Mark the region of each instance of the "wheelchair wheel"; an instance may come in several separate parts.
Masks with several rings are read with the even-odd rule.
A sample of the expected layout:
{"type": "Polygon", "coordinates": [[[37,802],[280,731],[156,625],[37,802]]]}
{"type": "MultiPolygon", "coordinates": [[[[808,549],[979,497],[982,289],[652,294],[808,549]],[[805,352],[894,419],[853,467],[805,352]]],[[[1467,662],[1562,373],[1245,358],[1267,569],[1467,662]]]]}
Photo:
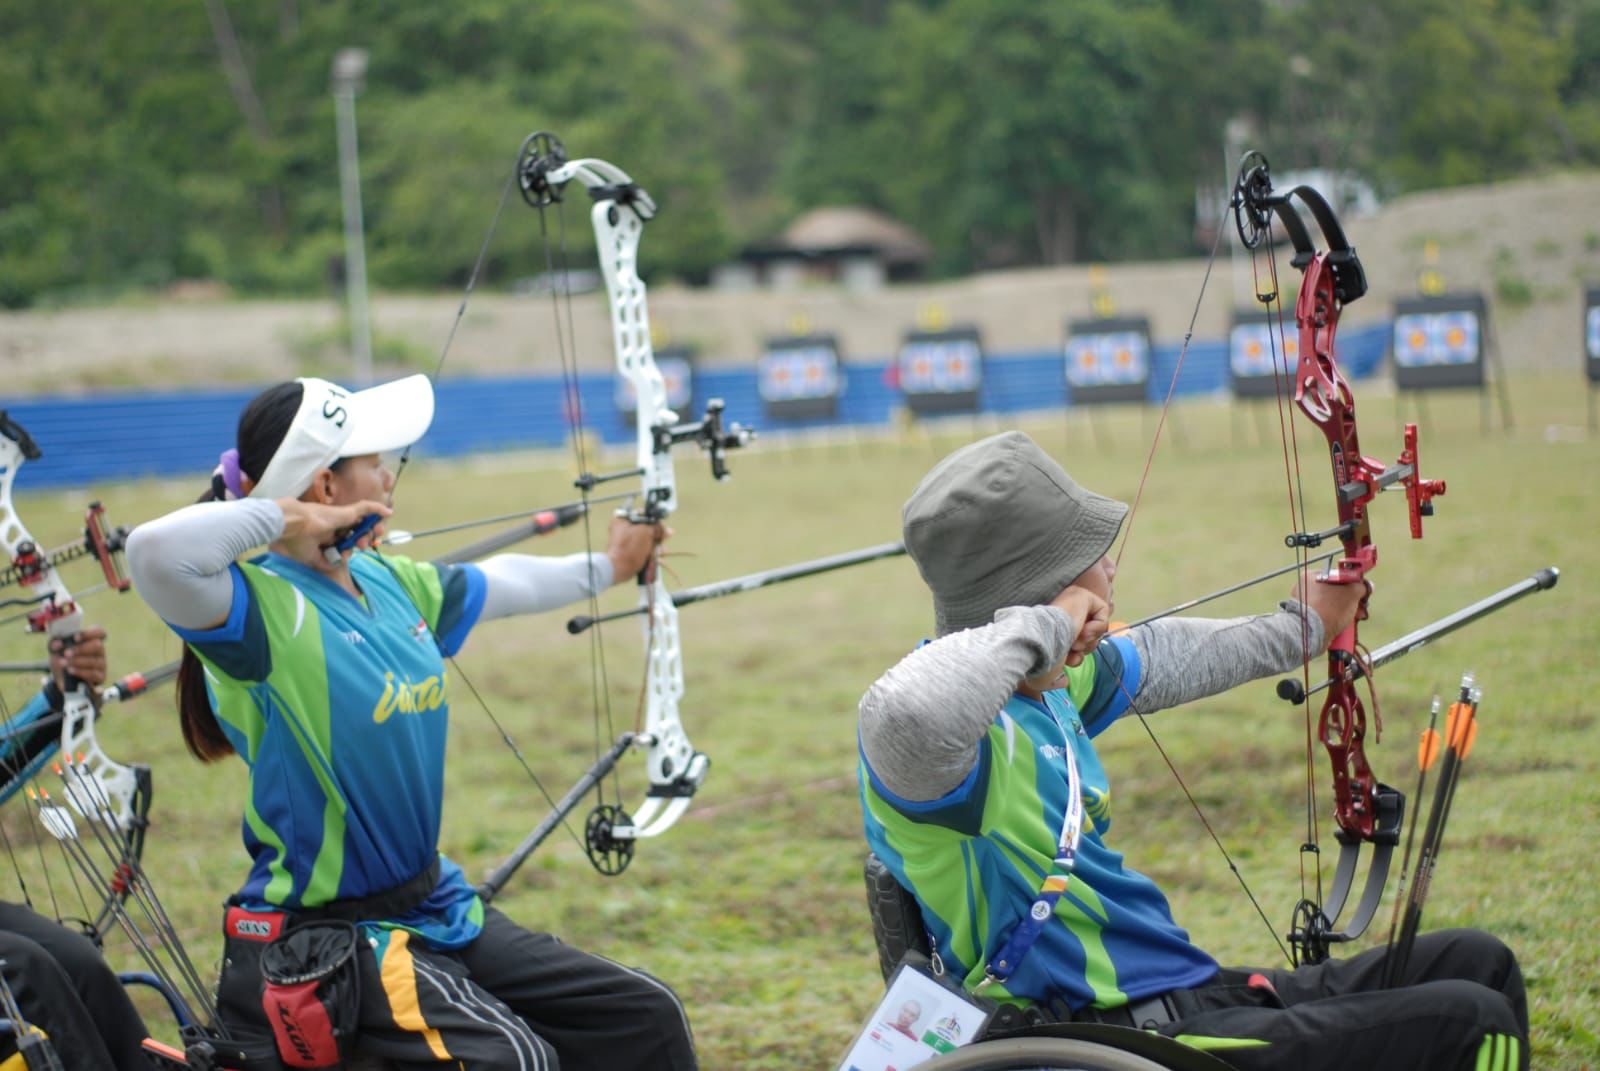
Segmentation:
{"type": "Polygon", "coordinates": [[[1034,1037],[1021,1037],[981,1042],[935,1058],[920,1065],[921,1071],[1094,1071],[1169,1071],[1168,1067],[1136,1054],[1093,1042],[1075,1039],[1034,1037]]]}

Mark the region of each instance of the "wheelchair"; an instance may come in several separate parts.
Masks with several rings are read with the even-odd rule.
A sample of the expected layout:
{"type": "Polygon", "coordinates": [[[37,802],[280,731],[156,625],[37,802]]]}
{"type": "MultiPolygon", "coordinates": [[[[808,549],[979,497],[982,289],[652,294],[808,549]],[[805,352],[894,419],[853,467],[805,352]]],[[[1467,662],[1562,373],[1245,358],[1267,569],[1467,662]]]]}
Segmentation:
{"type": "MultiPolygon", "coordinates": [[[[1100,1023],[1041,1023],[990,1031],[969,1045],[920,1063],[918,1071],[1148,1071],[1234,1071],[1230,1066],[1215,1057],[1154,1032],[1100,1023]]],[[[864,867],[865,885],[880,968],[886,983],[907,952],[932,954],[918,902],[875,855],[868,852],[864,867]]]]}

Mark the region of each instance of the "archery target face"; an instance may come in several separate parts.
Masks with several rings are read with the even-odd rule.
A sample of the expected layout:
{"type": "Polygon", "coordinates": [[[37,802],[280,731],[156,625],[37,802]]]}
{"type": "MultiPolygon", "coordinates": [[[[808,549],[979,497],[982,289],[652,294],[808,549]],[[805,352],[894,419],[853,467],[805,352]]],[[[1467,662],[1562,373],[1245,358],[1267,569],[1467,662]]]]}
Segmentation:
{"type": "MultiPolygon", "coordinates": [[[[1229,358],[1231,373],[1240,378],[1274,375],[1275,327],[1270,321],[1235,325],[1230,332],[1229,358]]],[[[1298,362],[1298,340],[1294,337],[1286,336],[1276,342],[1276,349],[1281,355],[1281,374],[1298,362]]]]}
{"type": "Polygon", "coordinates": [[[1468,309],[1435,313],[1408,313],[1397,316],[1393,328],[1394,360],[1399,367],[1421,367],[1472,364],[1479,360],[1481,351],[1479,317],[1468,309]]]}
{"type": "Polygon", "coordinates": [[[763,356],[760,366],[759,391],[763,401],[779,402],[834,397],[843,392],[837,353],[831,346],[815,344],[771,349],[763,356]]]}
{"type": "MultiPolygon", "coordinates": [[[[692,406],[692,367],[689,357],[657,354],[655,360],[664,382],[667,407],[681,413],[692,406]]],[[[632,381],[618,374],[615,398],[618,409],[625,413],[633,413],[637,407],[636,392],[632,381]]]]}
{"type": "Polygon", "coordinates": [[[938,340],[912,340],[903,345],[899,358],[900,383],[903,391],[909,394],[951,394],[978,391],[981,372],[981,353],[975,340],[964,338],[938,340]]]}
{"type": "Polygon", "coordinates": [[[1074,387],[1121,385],[1142,383],[1148,378],[1149,358],[1149,341],[1142,332],[1129,330],[1075,335],[1066,343],[1066,374],[1068,382],[1074,387]]]}

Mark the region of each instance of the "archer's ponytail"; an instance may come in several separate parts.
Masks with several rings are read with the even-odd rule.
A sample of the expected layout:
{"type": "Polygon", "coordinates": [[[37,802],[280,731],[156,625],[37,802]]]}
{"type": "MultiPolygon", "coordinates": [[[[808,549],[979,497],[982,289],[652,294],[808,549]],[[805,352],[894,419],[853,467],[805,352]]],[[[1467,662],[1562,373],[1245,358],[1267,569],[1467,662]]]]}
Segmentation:
{"type": "Polygon", "coordinates": [[[191,648],[185,645],[176,682],[181,731],[188,750],[201,762],[213,762],[234,753],[235,749],[222,730],[216,719],[205,683],[203,667],[198,657],[191,648]]]}
{"type": "MultiPolygon", "coordinates": [[[[267,389],[253,399],[241,413],[236,435],[240,471],[254,480],[259,479],[288,431],[303,396],[303,386],[295,380],[267,389]]],[[[206,685],[203,665],[191,648],[185,645],[177,679],[177,701],[181,730],[187,747],[196,758],[204,762],[215,761],[234,753],[235,749],[218,724],[206,685]]],[[[226,490],[219,475],[197,501],[204,502],[225,499],[226,490]]]]}

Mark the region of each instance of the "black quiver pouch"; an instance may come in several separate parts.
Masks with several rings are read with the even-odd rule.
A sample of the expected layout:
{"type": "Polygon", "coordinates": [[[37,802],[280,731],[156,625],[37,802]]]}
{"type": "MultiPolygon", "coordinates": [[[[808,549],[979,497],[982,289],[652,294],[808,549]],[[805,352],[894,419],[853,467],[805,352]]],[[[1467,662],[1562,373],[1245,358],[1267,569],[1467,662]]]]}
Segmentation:
{"type": "Polygon", "coordinates": [[[263,981],[262,1002],[282,1060],[288,1067],[307,1071],[335,1071],[354,1050],[359,1024],[360,991],[358,953],[362,939],[354,923],[330,919],[305,922],[288,930],[263,949],[260,962],[263,981]]]}

